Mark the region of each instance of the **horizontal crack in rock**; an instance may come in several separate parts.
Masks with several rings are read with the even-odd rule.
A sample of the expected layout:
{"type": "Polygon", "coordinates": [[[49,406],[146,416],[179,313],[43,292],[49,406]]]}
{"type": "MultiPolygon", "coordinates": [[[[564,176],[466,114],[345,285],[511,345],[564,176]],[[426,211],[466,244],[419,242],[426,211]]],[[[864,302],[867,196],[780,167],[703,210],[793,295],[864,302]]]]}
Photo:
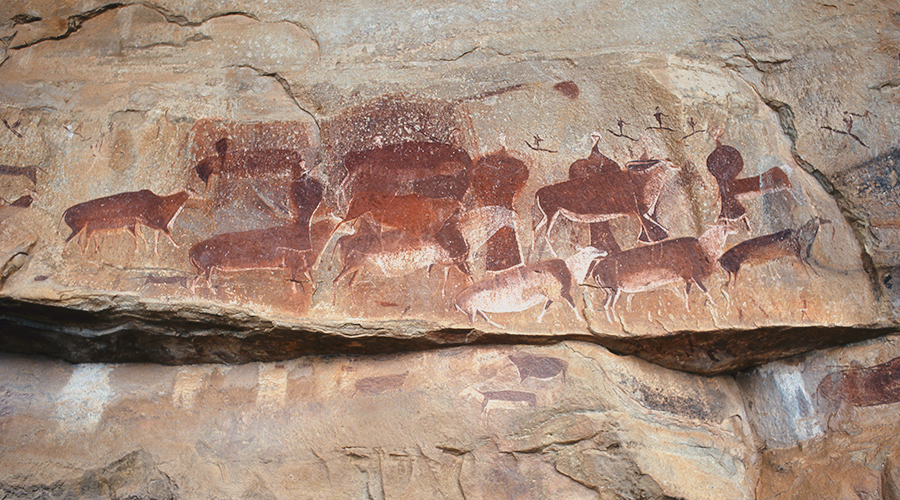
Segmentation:
{"type": "Polygon", "coordinates": [[[883,82],[869,87],[872,90],[876,90],[881,91],[885,89],[891,89],[895,88],[900,87],[900,78],[894,78],[883,82]]]}
{"type": "Polygon", "coordinates": [[[64,39],[79,31],[83,27],[84,23],[107,12],[131,6],[138,5],[154,10],[163,16],[167,22],[186,27],[195,27],[200,26],[213,19],[230,16],[239,16],[246,17],[255,21],[260,21],[254,14],[238,11],[230,11],[213,14],[199,21],[192,21],[183,15],[175,14],[163,7],[145,2],[117,2],[104,5],[82,13],[72,15],[67,18],[67,28],[63,33],[42,38],[10,47],[16,50],[33,46],[46,41],[56,41],[64,39]]]}
{"type": "Polygon", "coordinates": [[[726,330],[677,332],[660,338],[627,338],[576,333],[550,335],[485,332],[469,329],[448,329],[426,323],[386,325],[370,329],[362,325],[349,335],[337,324],[300,325],[282,323],[251,315],[222,318],[211,311],[185,316],[132,304],[127,312],[112,302],[95,311],[79,310],[64,306],[29,303],[0,297],[0,351],[24,354],[42,354],[74,362],[151,362],[163,364],[218,363],[242,363],[262,361],[281,361],[307,355],[356,354],[386,354],[471,345],[551,345],[566,341],[581,341],[600,345],[619,354],[634,355],[664,367],[707,375],[734,372],[781,358],[824,347],[872,338],[897,330],[890,325],[833,326],[789,326],[726,330]]]}
{"type": "Polygon", "coordinates": [[[29,47],[45,41],[54,40],[61,40],[66,38],[80,30],[85,22],[106,12],[124,7],[130,4],[122,3],[113,3],[104,5],[83,13],[72,15],[67,18],[67,26],[66,31],[61,34],[42,38],[20,45],[12,46],[11,49],[20,49],[29,47]]]}

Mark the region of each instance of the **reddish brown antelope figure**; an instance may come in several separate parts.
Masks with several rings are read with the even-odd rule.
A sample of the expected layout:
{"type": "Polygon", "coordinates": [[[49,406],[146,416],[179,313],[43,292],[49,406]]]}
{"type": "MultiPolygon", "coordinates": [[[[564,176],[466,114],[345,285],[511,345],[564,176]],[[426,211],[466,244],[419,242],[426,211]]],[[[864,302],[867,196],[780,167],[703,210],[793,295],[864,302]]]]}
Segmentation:
{"type": "Polygon", "coordinates": [[[667,240],[646,246],[634,248],[594,260],[587,274],[595,286],[606,291],[607,297],[604,305],[608,320],[612,311],[612,321],[618,321],[615,306],[621,293],[635,293],[654,290],[668,284],[681,281],[685,283],[685,290],[684,294],[686,307],[689,311],[688,295],[692,284],[696,284],[712,301],[703,282],[711,275],[725,242],[728,230],[723,221],[708,230],[698,238],[688,237],[667,240]]]}
{"type": "Polygon", "coordinates": [[[438,199],[428,198],[416,193],[403,196],[396,196],[370,192],[355,195],[341,224],[354,220],[362,216],[382,226],[401,230],[417,237],[435,234],[454,213],[459,209],[460,205],[458,201],[453,199],[438,199]]]}
{"type": "MultiPolygon", "coordinates": [[[[473,171],[470,189],[478,208],[468,211],[463,216],[463,220],[473,221],[493,212],[502,216],[498,219],[485,222],[482,226],[485,231],[486,239],[477,242],[467,239],[474,250],[487,243],[485,255],[485,269],[489,271],[500,271],[522,263],[522,259],[514,224],[515,217],[514,202],[525,186],[529,175],[528,169],[524,162],[512,156],[504,148],[497,152],[483,156],[477,161],[473,171]],[[512,221],[500,223],[507,214],[512,214],[512,221]]],[[[471,229],[475,229],[474,224],[465,224],[471,229]]]]}
{"type": "MultiPolygon", "coordinates": [[[[660,174],[654,168],[659,160],[651,159],[645,154],[640,160],[628,162],[624,171],[616,162],[600,153],[598,146],[600,134],[593,133],[594,144],[589,157],[577,160],[569,166],[569,179],[589,178],[600,175],[607,176],[606,182],[610,184],[629,186],[634,193],[641,213],[653,223],[642,228],[639,240],[644,242],[659,241],[668,237],[666,230],[656,221],[656,209],[662,188],[669,176],[660,174]]],[[[592,246],[605,250],[594,243],[595,229],[602,231],[609,226],[607,222],[592,223],[592,246]]],[[[615,247],[609,250],[611,254],[619,250],[614,240],[610,243],[615,247]]],[[[671,168],[680,169],[672,163],[671,168]]]]}
{"type": "Polygon", "coordinates": [[[300,277],[305,276],[310,282],[309,269],[315,259],[310,246],[308,225],[292,224],[292,225],[217,235],[196,244],[189,250],[189,258],[198,273],[198,279],[204,275],[210,285],[213,270],[226,271],[239,271],[261,269],[288,269],[291,273],[291,281],[298,283],[300,277]]]}
{"type": "Polygon", "coordinates": [[[18,198],[12,202],[7,204],[0,204],[0,207],[27,208],[30,207],[34,200],[33,196],[29,195],[23,195],[18,198]]]}
{"type": "Polygon", "coordinates": [[[506,356],[514,363],[520,375],[520,382],[524,382],[528,377],[545,380],[551,379],[562,373],[563,381],[565,378],[568,364],[565,360],[553,357],[541,356],[536,356],[525,354],[514,354],[506,356]]]}
{"type": "Polygon", "coordinates": [[[359,271],[367,268],[374,270],[387,277],[399,277],[408,275],[422,268],[431,269],[435,266],[443,266],[445,271],[442,292],[447,280],[450,267],[456,266],[465,276],[469,274],[465,261],[466,254],[458,256],[449,250],[446,244],[433,236],[418,237],[404,231],[392,229],[379,231],[366,221],[361,221],[361,227],[356,233],[339,237],[335,247],[340,253],[341,271],[332,282],[335,286],[345,276],[350,276],[348,286],[352,285],[359,271]]]}
{"type": "Polygon", "coordinates": [[[541,221],[535,226],[534,241],[538,239],[539,229],[546,224],[546,231],[542,234],[548,242],[553,225],[560,214],[569,220],[596,224],[591,228],[592,244],[613,253],[620,248],[609,232],[607,221],[619,217],[634,217],[641,226],[640,241],[657,241],[667,238],[669,233],[654,217],[661,188],[678,166],[666,160],[646,159],[628,163],[623,171],[616,162],[601,154],[598,148],[599,136],[594,134],[595,141],[589,157],[575,161],[569,168],[569,180],[540,188],[535,195],[535,201],[541,212],[541,221]]]}
{"type": "Polygon", "coordinates": [[[229,178],[255,178],[278,177],[297,179],[305,172],[305,163],[301,155],[297,151],[289,149],[236,149],[228,138],[223,138],[215,143],[216,155],[207,157],[199,161],[195,167],[195,171],[200,179],[208,186],[211,175],[217,175],[229,178]]]}
{"type": "Polygon", "coordinates": [[[190,261],[198,272],[198,279],[205,275],[209,285],[213,270],[228,271],[238,271],[260,269],[287,269],[291,271],[291,281],[297,283],[301,275],[312,281],[308,271],[316,259],[310,240],[310,217],[321,202],[324,190],[317,181],[306,175],[291,184],[291,202],[294,212],[294,221],[291,225],[255,230],[221,234],[200,242],[193,246],[189,252],[190,261]]]}
{"type": "Polygon", "coordinates": [[[817,394],[834,403],[846,402],[850,405],[864,407],[895,403],[900,402],[900,356],[884,363],[869,367],[850,368],[826,375],[820,382],[817,388],[817,394]]]}
{"type": "Polygon", "coordinates": [[[34,198],[30,195],[22,195],[14,201],[10,203],[6,203],[6,200],[0,199],[0,224],[21,210],[29,208],[33,202],[34,198]]]}
{"type": "MultiPolygon", "coordinates": [[[[137,246],[137,226],[143,225],[165,234],[174,245],[178,246],[171,235],[171,227],[175,218],[181,211],[190,196],[187,191],[182,191],[166,196],[159,196],[147,189],[133,192],[125,192],[77,204],[67,209],[63,215],[63,219],[72,231],[66,240],[66,244],[77,235],[82,234],[84,251],[90,238],[95,232],[126,229],[131,232],[137,246]]],[[[153,233],[158,239],[158,232],[153,233]]]]}
{"type": "MultiPolygon", "coordinates": [[[[578,159],[569,166],[569,179],[585,178],[598,174],[602,171],[620,171],[620,167],[616,162],[601,154],[596,146],[601,136],[595,133],[591,135],[595,142],[591,152],[588,158],[578,159]]],[[[613,235],[611,226],[609,221],[602,221],[589,224],[591,246],[609,253],[618,253],[621,249],[613,235]]]]}
{"type": "Polygon", "coordinates": [[[37,184],[37,170],[40,168],[35,165],[24,166],[0,165],[0,175],[17,176],[22,176],[28,178],[32,184],[37,184]]]}
{"type": "Polygon", "coordinates": [[[810,255],[811,247],[816,237],[821,222],[827,222],[818,218],[813,218],[798,229],[786,229],[775,233],[754,238],[739,243],[724,253],[718,260],[719,265],[727,272],[728,276],[726,286],[736,282],[738,273],[743,266],[764,263],[784,257],[795,257],[804,269],[809,265],[807,261],[810,255]]]}
{"type": "MultiPolygon", "coordinates": [[[[643,242],[668,237],[668,232],[650,216],[649,212],[641,209],[642,201],[647,197],[642,193],[636,192],[629,169],[641,170],[646,175],[667,176],[679,168],[666,160],[647,160],[628,164],[626,170],[616,170],[610,169],[603,173],[576,178],[539,189],[536,194],[536,201],[541,213],[541,221],[536,225],[534,241],[537,241],[540,227],[547,226],[543,236],[549,242],[549,236],[555,222],[560,215],[576,222],[591,223],[604,222],[619,217],[631,217],[636,219],[642,228],[640,238],[643,242]]],[[[659,188],[664,182],[647,184],[659,188]]],[[[652,198],[658,198],[658,192],[652,198]]]]}
{"type": "Polygon", "coordinates": [[[357,193],[370,192],[391,195],[415,193],[428,198],[449,198],[462,199],[469,186],[469,172],[472,166],[472,160],[464,150],[447,144],[428,142],[405,142],[346,154],[342,160],[347,173],[341,183],[341,191],[347,199],[355,197],[357,193]]]}
{"type": "Polygon", "coordinates": [[[707,158],[707,168],[716,180],[721,200],[721,207],[720,218],[730,221],[743,219],[749,230],[749,223],[746,218],[746,208],[738,201],[738,197],[745,197],[756,196],[765,192],[791,189],[792,185],[787,175],[782,169],[775,167],[755,177],[737,179],[738,175],[743,171],[744,163],[741,153],[733,147],[721,144],[717,139],[715,148],[707,158]]]}

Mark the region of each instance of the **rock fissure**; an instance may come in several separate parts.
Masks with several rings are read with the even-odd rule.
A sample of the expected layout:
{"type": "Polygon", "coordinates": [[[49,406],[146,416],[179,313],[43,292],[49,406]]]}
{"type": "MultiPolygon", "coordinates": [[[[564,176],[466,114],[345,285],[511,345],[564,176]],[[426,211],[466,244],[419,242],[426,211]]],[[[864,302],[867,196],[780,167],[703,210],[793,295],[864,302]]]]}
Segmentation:
{"type": "Polygon", "coordinates": [[[180,42],[170,42],[166,41],[162,42],[157,42],[145,45],[135,46],[123,46],[123,49],[138,50],[147,50],[161,47],[180,48],[184,48],[193,43],[205,41],[213,41],[212,37],[202,33],[197,33],[184,39],[180,42]]]}
{"type": "Polygon", "coordinates": [[[869,88],[872,90],[882,91],[886,89],[892,89],[900,87],[900,78],[893,78],[872,86],[869,88]]]}
{"type": "Polygon", "coordinates": [[[198,21],[192,21],[186,16],[174,13],[166,8],[150,2],[136,2],[135,5],[142,5],[156,11],[160,14],[164,16],[167,22],[179,25],[185,27],[195,27],[200,26],[211,20],[224,17],[233,16],[241,16],[258,22],[261,20],[254,14],[243,11],[227,11],[215,13],[205,17],[198,21]]]}
{"type": "Polygon", "coordinates": [[[860,247],[860,258],[863,269],[869,278],[872,291],[878,300],[884,299],[884,295],[879,274],[869,249],[878,238],[871,229],[870,223],[866,214],[853,205],[834,185],[823,172],[804,159],[800,154],[797,147],[797,131],[794,125],[794,114],[792,108],[786,103],[772,99],[764,99],[764,103],[777,113],[784,133],[790,140],[792,154],[797,164],[816,179],[825,191],[832,196],[845,219],[852,229],[860,247]]]}
{"type": "MultiPolygon", "coordinates": [[[[872,292],[880,302],[885,298],[879,274],[869,250],[878,238],[872,231],[868,218],[864,212],[856,208],[834,185],[823,172],[802,157],[797,146],[798,132],[795,126],[793,109],[789,104],[766,96],[757,86],[743,78],[739,71],[734,71],[778,117],[782,131],[789,140],[791,153],[795,162],[806,172],[812,176],[835,201],[843,217],[852,229],[860,248],[860,260],[863,270],[868,278],[872,292]]],[[[747,53],[747,49],[739,39],[733,38],[745,51],[744,58],[751,62],[754,68],[765,76],[771,71],[760,66],[758,62],[747,53]]]]}
{"type": "Polygon", "coordinates": [[[321,43],[318,36],[316,34],[313,29],[306,24],[300,22],[292,19],[283,18],[278,21],[283,22],[291,24],[295,26],[308,36],[307,37],[316,45],[316,57],[319,58],[321,57],[321,43]]]}
{"type": "Polygon", "coordinates": [[[475,52],[481,48],[481,47],[477,45],[473,47],[462,52],[457,55],[451,57],[441,58],[436,59],[439,61],[450,62],[457,61],[475,52]]]}
{"type": "Polygon", "coordinates": [[[283,89],[285,93],[298,110],[299,110],[311,118],[315,125],[315,139],[317,143],[320,140],[321,134],[321,128],[318,117],[312,112],[305,108],[300,102],[294,94],[290,82],[276,71],[267,71],[249,64],[241,64],[233,67],[249,69],[255,72],[262,77],[274,79],[283,89]]]}
{"type": "Polygon", "coordinates": [[[112,3],[103,5],[89,11],[72,15],[67,18],[67,24],[66,29],[63,33],[40,38],[24,44],[11,46],[10,49],[17,50],[33,46],[46,41],[57,41],[67,38],[81,29],[84,23],[104,13],[131,5],[126,3],[112,3]]]}
{"type": "MultiPolygon", "coordinates": [[[[12,45],[9,49],[18,50],[34,46],[42,42],[63,40],[80,31],[85,23],[105,13],[131,6],[142,6],[157,12],[164,17],[167,22],[184,27],[199,27],[212,20],[230,16],[241,16],[259,22],[261,21],[253,14],[240,11],[229,11],[212,14],[198,21],[193,21],[182,15],[174,13],[164,7],[147,2],[113,2],[88,11],[68,16],[65,31],[59,34],[43,37],[18,45],[12,45]]],[[[149,48],[155,45],[170,45],[166,43],[148,45],[149,48]]],[[[181,48],[183,45],[172,44],[173,47],[181,48]]],[[[203,35],[198,33],[191,38],[195,38],[203,35]]],[[[196,41],[189,38],[184,42],[196,41]]],[[[302,26],[296,23],[292,23],[302,29],[302,26]]],[[[37,17],[33,22],[40,21],[37,17]]]]}

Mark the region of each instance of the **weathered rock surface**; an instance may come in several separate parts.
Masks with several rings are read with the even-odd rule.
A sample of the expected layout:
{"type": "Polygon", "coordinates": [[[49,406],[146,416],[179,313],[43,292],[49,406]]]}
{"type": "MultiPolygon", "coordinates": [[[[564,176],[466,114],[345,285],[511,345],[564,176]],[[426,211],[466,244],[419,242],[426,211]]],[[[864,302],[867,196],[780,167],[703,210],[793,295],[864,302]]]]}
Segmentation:
{"type": "Polygon", "coordinates": [[[848,347],[817,352],[797,359],[776,362],[759,367],[737,377],[751,423],[763,446],[760,477],[756,498],[895,498],[897,489],[896,462],[900,456],[900,428],[896,417],[900,404],[900,337],[890,336],[884,338],[848,347]]]}
{"type": "Polygon", "coordinates": [[[591,2],[469,3],[234,1],[129,3],[13,0],[0,4],[0,356],[0,490],[9,498],[897,498],[900,484],[898,323],[900,319],[900,159],[895,138],[900,116],[900,7],[886,2],[826,3],[591,2]],[[814,354],[808,351],[895,334],[814,354]]]}
{"type": "Polygon", "coordinates": [[[172,367],[138,364],[71,364],[4,354],[0,368],[0,490],[9,498],[79,497],[110,498],[636,498],[753,499],[757,468],[754,440],[735,380],[729,377],[706,378],[667,370],[634,358],[616,356],[593,344],[569,342],[550,347],[471,347],[377,357],[306,357],[285,362],[172,367]]]}
{"type": "Polygon", "coordinates": [[[513,9],[459,4],[438,15],[427,8],[344,5],[321,9],[278,3],[131,4],[11,2],[2,11],[0,194],[11,205],[2,207],[2,349],[58,355],[73,361],[147,360],[173,363],[280,359],[309,352],[384,352],[469,343],[589,340],[669,366],[705,373],[731,371],[814,348],[881,335],[897,326],[896,152],[892,143],[899,13],[878,2],[830,8],[788,5],[764,9],[717,5],[712,13],[690,3],[668,11],[649,1],[624,10],[591,4],[568,6],[547,25],[546,6],[513,9]],[[866,61],[837,79],[833,70],[852,61],[866,61]],[[35,200],[28,208],[10,203],[29,192],[35,200]]]}

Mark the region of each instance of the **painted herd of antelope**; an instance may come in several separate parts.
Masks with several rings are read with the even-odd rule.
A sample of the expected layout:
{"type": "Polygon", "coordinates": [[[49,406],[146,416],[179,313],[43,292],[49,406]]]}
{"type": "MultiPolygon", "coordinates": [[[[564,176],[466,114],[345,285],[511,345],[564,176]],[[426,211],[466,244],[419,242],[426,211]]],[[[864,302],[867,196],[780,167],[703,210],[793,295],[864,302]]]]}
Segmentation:
{"type": "MultiPolygon", "coordinates": [[[[237,149],[226,136],[215,143],[215,154],[195,163],[192,174],[205,184],[263,177],[283,180],[289,187],[290,223],[274,227],[214,235],[191,246],[186,254],[196,273],[191,289],[196,291],[204,279],[210,289],[220,273],[264,269],[286,269],[294,285],[313,281],[312,274],[330,242],[340,267],[332,282],[334,295],[352,285],[360,273],[375,273],[385,277],[398,277],[438,266],[444,269],[444,287],[450,272],[459,272],[466,285],[450,302],[473,323],[478,316],[494,325],[488,314],[520,312],[542,304],[538,322],[553,302],[566,303],[576,312],[573,290],[582,285],[605,291],[604,308],[609,321],[618,321],[616,306],[619,296],[659,289],[673,283],[683,283],[686,308],[693,284],[713,303],[705,283],[718,266],[727,273],[727,286],[734,286],[741,267],[793,256],[805,269],[821,220],[816,217],[800,227],[748,239],[723,252],[727,234],[734,234],[739,221],[751,229],[741,198],[793,188],[785,171],[775,167],[755,177],[740,178],[744,161],[738,149],[719,143],[706,159],[706,167],[718,185],[719,217],[717,223],[697,237],[672,237],[659,220],[661,192],[681,167],[665,159],[644,158],[621,165],[601,153],[596,139],[589,155],[570,164],[567,179],[536,190],[531,255],[540,255],[539,247],[545,245],[554,258],[527,262],[523,261],[514,203],[525,187],[529,174],[526,164],[505,149],[474,159],[458,146],[434,142],[401,142],[343,155],[344,176],[330,201],[325,186],[311,175],[300,153],[289,149],[237,149]],[[561,219],[589,225],[592,246],[566,251],[571,257],[559,260],[551,235],[561,219]],[[331,201],[343,206],[326,241],[313,241],[310,230],[312,216],[331,201]],[[610,221],[622,218],[639,226],[638,240],[623,251],[611,231],[610,221]],[[476,254],[484,270],[479,280],[473,276],[476,254]]],[[[139,225],[165,235],[177,247],[171,233],[174,221],[190,199],[204,197],[190,188],[162,197],[147,189],[116,194],[76,204],[65,211],[62,218],[71,230],[66,243],[79,236],[83,254],[93,236],[101,231],[128,230],[137,241],[139,225]]]]}

